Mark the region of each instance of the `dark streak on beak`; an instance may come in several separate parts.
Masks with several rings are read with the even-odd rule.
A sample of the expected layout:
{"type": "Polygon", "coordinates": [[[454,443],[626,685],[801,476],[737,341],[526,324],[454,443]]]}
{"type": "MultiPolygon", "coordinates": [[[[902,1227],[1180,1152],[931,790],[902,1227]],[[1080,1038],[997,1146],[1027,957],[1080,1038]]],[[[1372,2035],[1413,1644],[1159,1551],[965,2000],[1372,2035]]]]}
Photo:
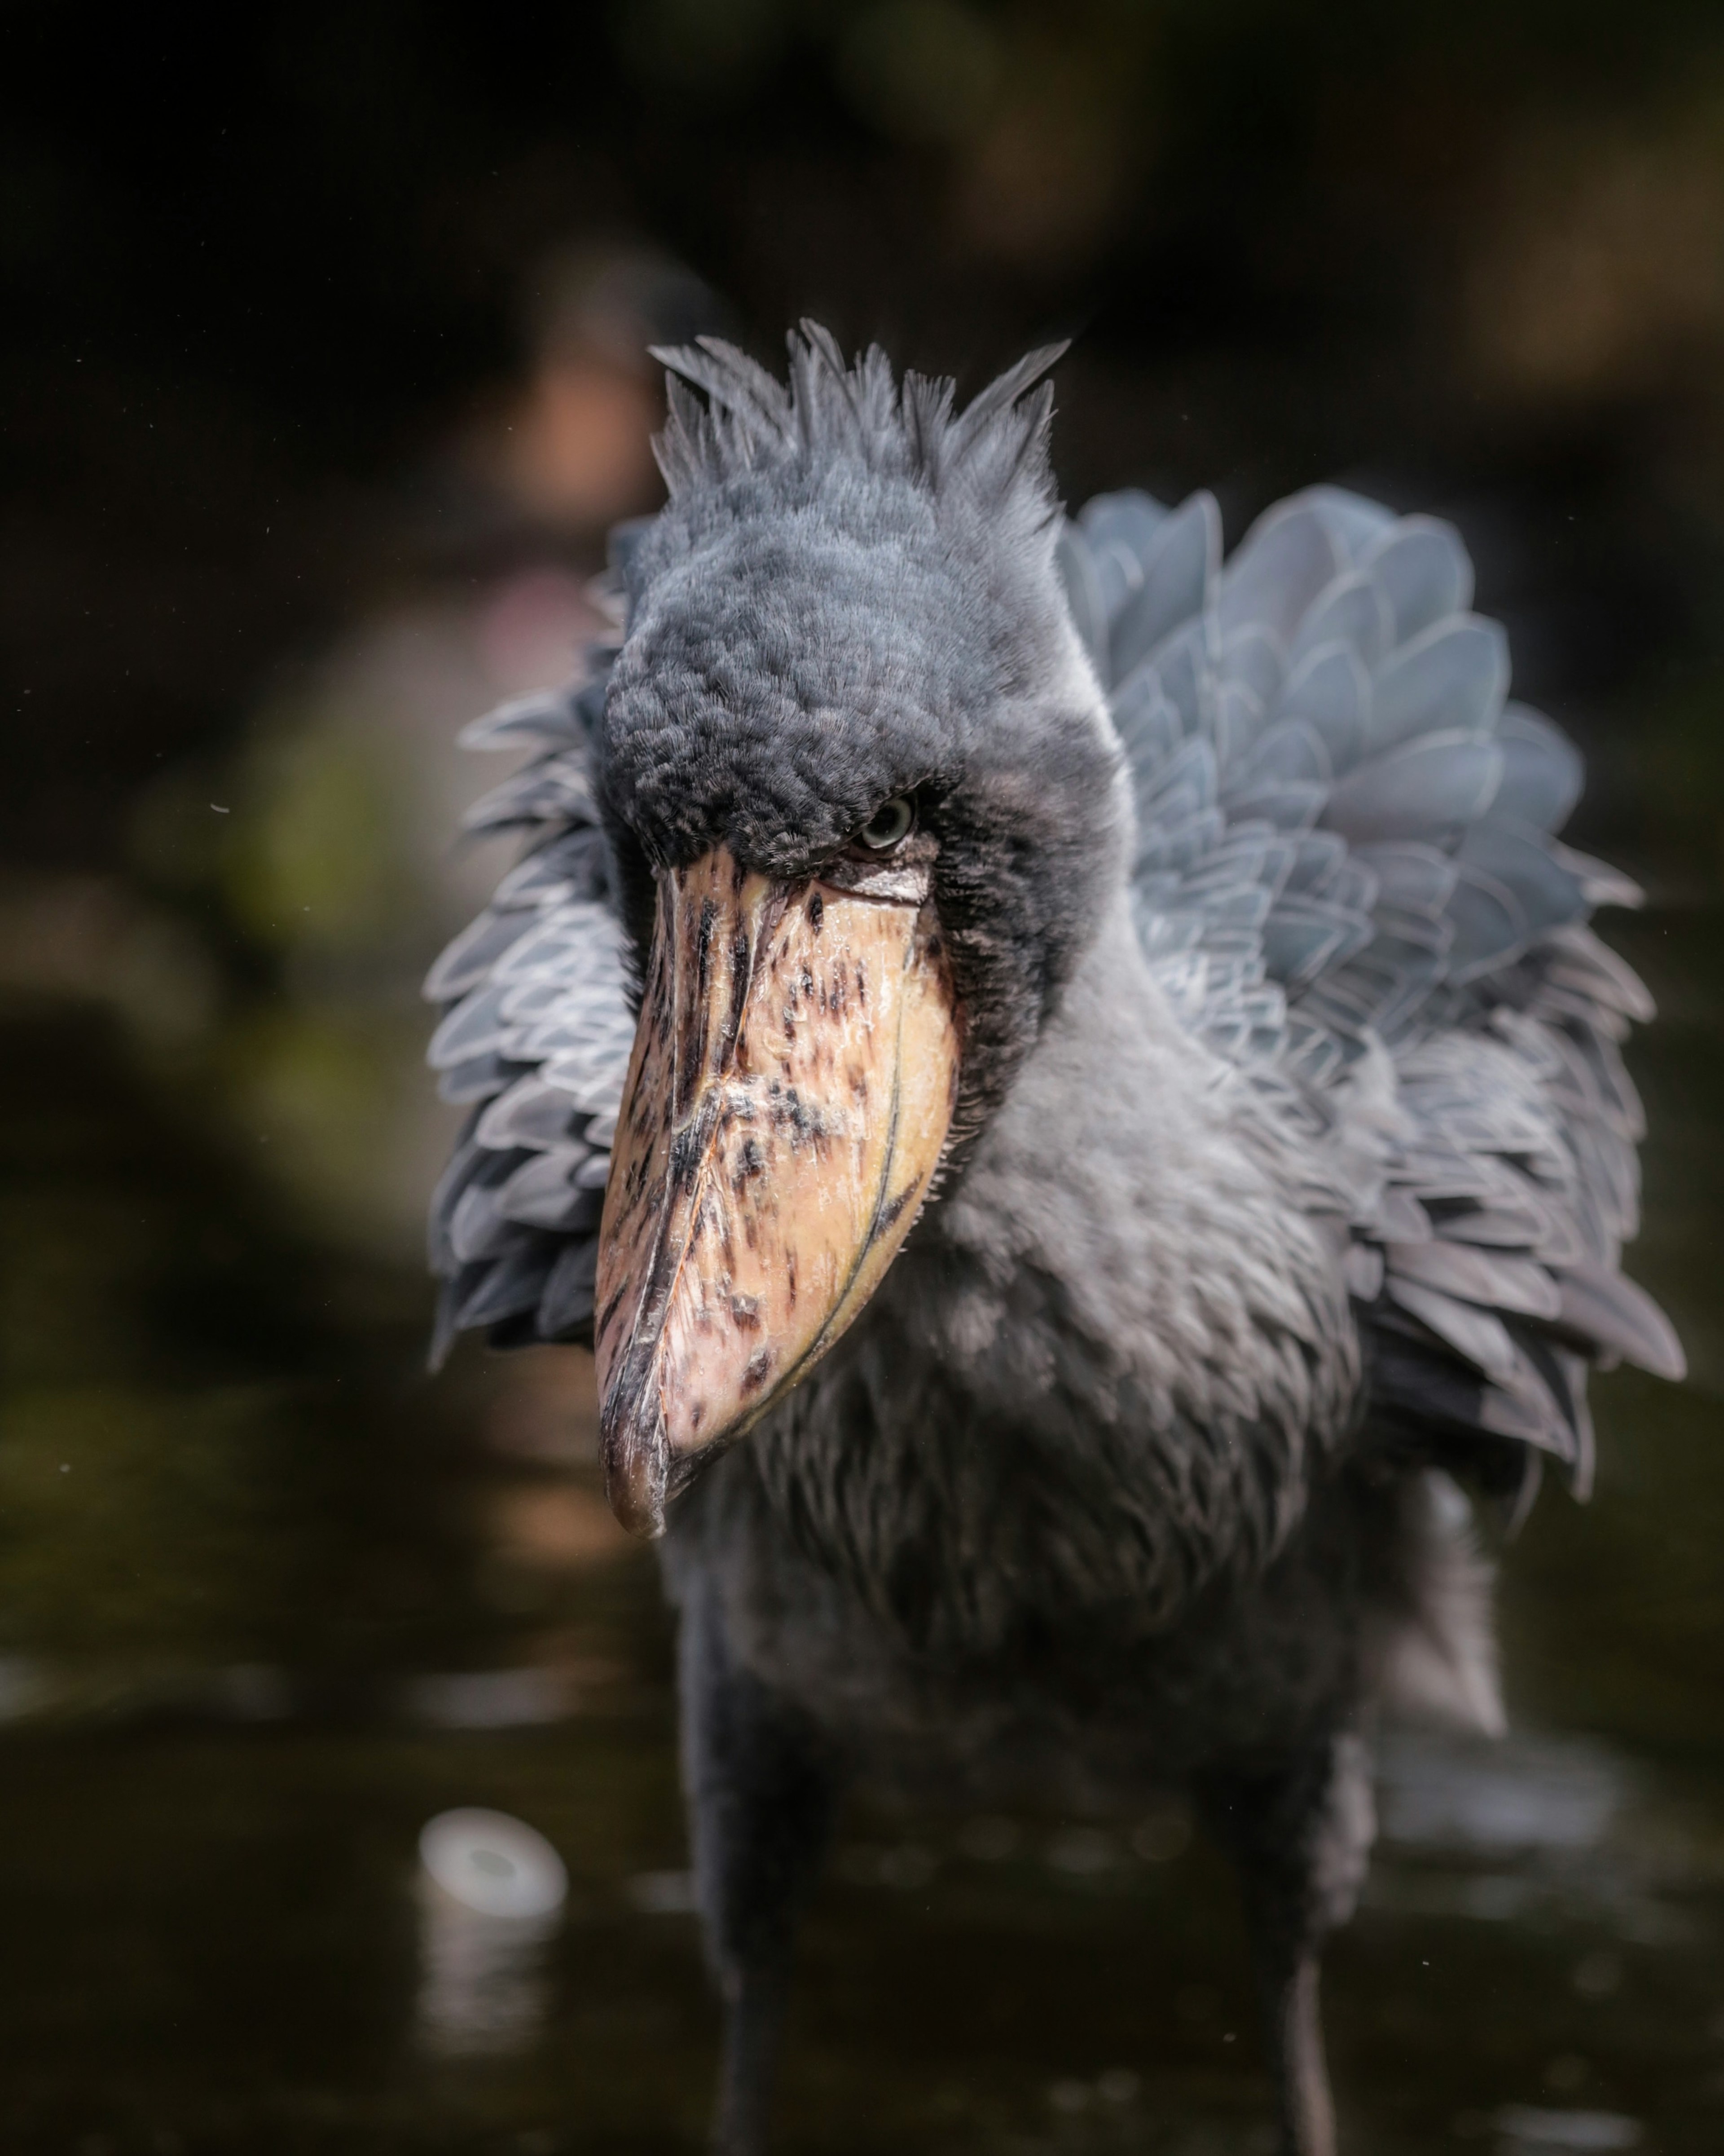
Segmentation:
{"type": "Polygon", "coordinates": [[[601,1230],[596,1337],[607,1491],[619,1520],[639,1534],[661,1532],[665,1507],[715,1448],[742,1434],[832,1344],[868,1299],[911,1224],[938,1163],[957,1092],[958,1040],[953,1000],[931,909],[907,897],[881,900],[839,888],[769,883],[720,851],[661,880],[654,939],[601,1230]]]}

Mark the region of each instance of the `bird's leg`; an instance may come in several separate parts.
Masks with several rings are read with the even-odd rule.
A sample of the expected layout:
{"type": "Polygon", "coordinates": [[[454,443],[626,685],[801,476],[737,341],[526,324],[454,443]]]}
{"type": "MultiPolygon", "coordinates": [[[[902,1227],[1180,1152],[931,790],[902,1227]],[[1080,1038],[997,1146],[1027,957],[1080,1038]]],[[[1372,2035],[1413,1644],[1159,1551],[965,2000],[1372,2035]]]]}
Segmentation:
{"type": "Polygon", "coordinates": [[[1266,2050],[1277,2091],[1280,2117],[1280,2156],[1335,2156],[1336,2139],[1333,2106],[1327,2074],[1320,2015],[1318,1950],[1312,1947],[1286,1960],[1260,1946],[1258,1954],[1266,2050]]]}
{"type": "Polygon", "coordinates": [[[767,2145],[772,2093],[788,1986],[788,1973],[782,1965],[770,1968],[742,1966],[722,1978],[726,2002],[725,2040],[711,2142],[715,2156],[758,2156],[767,2145]]]}
{"type": "Polygon", "coordinates": [[[700,1901],[709,1952],[726,2005],[726,2033],[713,2147],[724,2156],[757,2156],[765,2145],[771,2082],[788,1987],[794,1920],[828,1840],[834,1794],[833,1776],[810,1728],[731,1656],[714,1588],[703,1581],[685,1596],[680,1650],[683,1763],[700,1901]]]}
{"type": "Polygon", "coordinates": [[[1205,1810],[1241,1870],[1263,2012],[1266,2051],[1281,2110],[1280,2156],[1335,2156],[1336,2133],[1319,2012],[1319,1958],[1326,1935],[1350,1917],[1363,1881],[1375,1828],[1370,1768],[1364,1742],[1354,1732],[1330,1731],[1276,1768],[1219,1777],[1205,1791],[1205,1810]]]}

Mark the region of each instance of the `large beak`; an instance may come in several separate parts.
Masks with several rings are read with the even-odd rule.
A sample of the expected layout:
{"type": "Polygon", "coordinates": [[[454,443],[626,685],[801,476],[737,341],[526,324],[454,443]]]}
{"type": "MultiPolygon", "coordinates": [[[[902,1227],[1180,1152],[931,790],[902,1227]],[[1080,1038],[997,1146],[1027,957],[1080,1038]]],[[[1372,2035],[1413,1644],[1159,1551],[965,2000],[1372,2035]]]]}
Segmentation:
{"type": "Polygon", "coordinates": [[[911,1227],[939,1163],[957,1094],[959,1042],[955,1007],[936,921],[914,875],[880,879],[894,896],[869,896],[824,881],[789,886],[743,870],[723,849],[661,879],[648,979],[613,1153],[598,1260],[596,1349],[608,1495],[618,1519],[636,1533],[661,1532],[665,1502],[691,1477],[698,1456],[740,1435],[797,1382],[861,1311],[911,1227]]]}

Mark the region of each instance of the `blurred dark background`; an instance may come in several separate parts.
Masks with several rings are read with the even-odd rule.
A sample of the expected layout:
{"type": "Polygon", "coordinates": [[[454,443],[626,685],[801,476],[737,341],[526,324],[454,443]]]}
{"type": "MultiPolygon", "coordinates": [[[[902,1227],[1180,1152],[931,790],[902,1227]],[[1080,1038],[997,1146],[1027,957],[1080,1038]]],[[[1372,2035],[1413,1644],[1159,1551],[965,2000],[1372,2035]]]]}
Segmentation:
{"type": "MultiPolygon", "coordinates": [[[[422,1073],[418,977],[501,865],[449,835],[489,773],[453,752],[464,719],[572,665],[609,521],[654,505],[655,342],[716,328],[772,363],[801,314],[972,390],[1029,344],[1065,335],[1054,448],[1064,490],[1214,488],[1232,540],[1278,494],[1328,477],[1455,520],[1512,640],[1516,689],[1583,742],[1593,776],[1573,834],[1646,885],[1649,908],[1603,924],[1658,992],[1665,1016],[1634,1053],[1650,1116],[1647,1232],[1631,1264],[1678,1317],[1696,1375],[1680,1394],[1622,1374],[1600,1383],[1601,1488],[1588,1511],[1547,1496],[1506,1563],[1510,1696],[1521,1734],[1490,1758],[1391,1746],[1374,1899],[1333,1960],[1335,2053],[1353,2150],[1717,2148],[1724,2106],[1724,1471],[1717,1392],[1724,1146],[1724,17],[1710,0],[1456,0],[1444,8],[1250,0],[651,0],[546,13],[311,0],[218,13],[19,5],[0,11],[0,2139],[28,2151],[695,2147],[716,2028],[685,1910],[664,1625],[650,1560],[621,1547],[596,1491],[584,1358],[462,1353],[429,1382],[418,1221],[450,1127],[422,1073]],[[461,1993],[413,1850],[428,1813],[475,1802],[521,1813],[557,1844],[573,1880],[562,1926],[513,1991],[461,1993]]],[[[854,1820],[813,1927],[786,2090],[791,2146],[1248,2152],[1261,2109],[1239,1928],[1213,1861],[1163,1816],[1140,1822],[854,1820]]]]}
{"type": "MultiPolygon", "coordinates": [[[[520,395],[556,310],[549,286],[583,253],[646,251],[704,280],[745,341],[769,357],[801,312],[972,385],[1035,336],[1077,336],[1061,376],[1060,472],[1075,497],[1105,484],[1215,485],[1236,521],[1296,482],[1346,472],[1464,516],[1496,602],[1516,608],[1516,663],[1535,691],[1600,711],[1631,691],[1662,723],[1714,658],[1712,588],[1724,347],[1724,32],[1706,0],[1390,8],[1347,0],[1084,0],[1061,8],[967,0],[641,0],[506,29],[472,9],[361,3],[185,22],[151,12],[9,9],[3,186],[8,499],[1,591],[13,709],[3,806],[8,854],[44,865],[112,862],[136,793],[164,761],[221,741],[286,664],[404,584],[480,574],[543,541],[520,487],[483,505],[458,482],[459,445],[520,395]]],[[[562,552],[584,562],[606,503],[564,519],[562,552]]]]}

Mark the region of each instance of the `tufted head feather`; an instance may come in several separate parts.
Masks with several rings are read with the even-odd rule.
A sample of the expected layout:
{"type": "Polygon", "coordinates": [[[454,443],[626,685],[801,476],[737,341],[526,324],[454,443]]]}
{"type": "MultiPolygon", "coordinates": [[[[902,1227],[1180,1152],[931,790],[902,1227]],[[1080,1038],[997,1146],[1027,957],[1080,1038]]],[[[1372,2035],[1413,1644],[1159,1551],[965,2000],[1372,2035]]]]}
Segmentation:
{"type": "Polygon", "coordinates": [[[1044,382],[1034,398],[1026,395],[1067,349],[1063,342],[1035,350],[987,388],[962,413],[953,413],[954,382],[906,372],[900,392],[885,352],[873,346],[849,368],[828,330],[806,321],[789,338],[790,382],[787,389],[736,347],[708,336],[690,347],[654,349],[668,369],[669,420],[654,448],[671,496],[757,469],[853,459],[875,473],[912,478],[927,486],[947,516],[1003,516],[1032,530],[1044,528],[1058,513],[1047,456],[1053,389],[1044,382]],[[703,409],[687,386],[703,390],[710,402],[703,409]]]}
{"type": "Polygon", "coordinates": [[[969,1015],[965,1086],[977,1110],[1003,1086],[1096,927],[1106,886],[1121,880],[1126,819],[1116,738],[1071,624],[1053,560],[1060,513],[1047,460],[1051,388],[1035,386],[1061,347],[1034,352],[955,413],[952,383],[894,375],[877,348],[849,368],[827,331],[809,324],[791,339],[788,386],[716,340],[670,353],[670,419],[657,447],[670,495],[628,561],[629,628],[608,688],[598,774],[632,916],[644,932],[651,868],[682,865],[721,844],[752,868],[796,877],[830,857],[888,797],[911,792],[939,845],[936,896],[969,1015]]]}

